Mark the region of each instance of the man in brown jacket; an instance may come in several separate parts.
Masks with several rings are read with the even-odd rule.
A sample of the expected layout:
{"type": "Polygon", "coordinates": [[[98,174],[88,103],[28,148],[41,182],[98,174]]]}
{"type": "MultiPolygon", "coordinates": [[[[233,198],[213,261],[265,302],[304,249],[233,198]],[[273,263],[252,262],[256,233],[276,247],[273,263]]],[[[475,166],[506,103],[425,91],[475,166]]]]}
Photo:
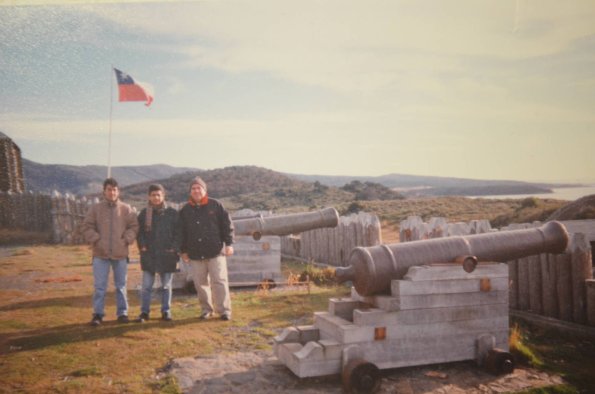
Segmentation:
{"type": "Polygon", "coordinates": [[[94,277],[93,314],[91,325],[97,326],[101,324],[104,316],[105,295],[107,291],[110,265],[113,271],[116,292],[117,320],[121,323],[128,323],[128,307],[126,283],[127,279],[128,246],[135,241],[138,231],[138,224],[136,215],[132,208],[118,199],[119,193],[117,181],[111,177],[104,181],[103,192],[104,199],[90,208],[83,222],[82,231],[86,241],[93,246],[93,273],[94,277]]]}

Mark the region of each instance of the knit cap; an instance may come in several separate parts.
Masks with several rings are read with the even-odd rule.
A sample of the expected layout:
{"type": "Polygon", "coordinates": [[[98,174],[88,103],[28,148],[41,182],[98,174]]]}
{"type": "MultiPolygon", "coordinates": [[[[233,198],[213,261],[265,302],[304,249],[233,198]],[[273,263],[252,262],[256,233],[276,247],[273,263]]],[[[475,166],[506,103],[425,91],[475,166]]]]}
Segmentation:
{"type": "Polygon", "coordinates": [[[198,176],[194,178],[191,183],[190,188],[191,189],[193,185],[197,184],[201,185],[201,186],[205,191],[207,190],[207,186],[203,179],[198,176]]]}

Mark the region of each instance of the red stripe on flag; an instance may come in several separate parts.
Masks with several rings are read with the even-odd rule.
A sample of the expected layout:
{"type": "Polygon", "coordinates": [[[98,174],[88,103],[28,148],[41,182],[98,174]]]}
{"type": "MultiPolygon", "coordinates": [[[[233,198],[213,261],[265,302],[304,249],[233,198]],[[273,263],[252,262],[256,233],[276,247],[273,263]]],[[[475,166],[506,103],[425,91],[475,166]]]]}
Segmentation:
{"type": "Polygon", "coordinates": [[[143,88],[138,85],[127,84],[125,85],[118,85],[119,89],[119,102],[132,101],[147,101],[148,106],[152,100],[152,98],[143,88]]]}

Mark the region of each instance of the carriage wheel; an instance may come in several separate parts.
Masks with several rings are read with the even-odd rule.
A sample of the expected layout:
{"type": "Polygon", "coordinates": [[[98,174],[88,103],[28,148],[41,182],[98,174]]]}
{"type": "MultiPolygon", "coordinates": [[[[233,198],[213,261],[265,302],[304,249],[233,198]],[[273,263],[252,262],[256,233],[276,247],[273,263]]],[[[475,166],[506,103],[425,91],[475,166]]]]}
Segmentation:
{"type": "Polygon", "coordinates": [[[352,393],[373,393],[379,389],[380,385],[380,370],[373,364],[361,359],[354,359],[347,363],[342,374],[343,385],[346,391],[352,393]]]}

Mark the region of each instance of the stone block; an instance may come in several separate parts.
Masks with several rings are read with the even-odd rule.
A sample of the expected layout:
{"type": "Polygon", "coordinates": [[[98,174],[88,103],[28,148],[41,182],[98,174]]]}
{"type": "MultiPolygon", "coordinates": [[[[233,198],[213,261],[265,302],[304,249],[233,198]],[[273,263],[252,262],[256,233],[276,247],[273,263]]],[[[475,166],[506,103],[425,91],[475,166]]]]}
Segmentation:
{"type": "Polygon", "coordinates": [[[391,292],[393,296],[440,294],[466,293],[481,292],[481,281],[487,279],[490,285],[490,291],[504,291],[508,290],[508,274],[504,277],[486,277],[455,279],[427,280],[420,281],[406,280],[393,280],[391,283],[391,292]]]}
{"type": "Polygon", "coordinates": [[[509,327],[509,320],[508,316],[502,316],[493,318],[448,322],[444,322],[429,324],[405,325],[391,325],[387,326],[386,338],[391,339],[404,339],[425,337],[428,338],[442,338],[460,335],[466,335],[470,337],[474,340],[483,333],[488,333],[492,331],[508,331],[509,327]]]}
{"type": "Polygon", "coordinates": [[[273,338],[274,344],[289,343],[300,343],[300,334],[299,330],[295,327],[287,327],[278,335],[273,338]]]}
{"type": "Polygon", "coordinates": [[[405,280],[417,281],[430,280],[464,279],[490,277],[508,277],[508,265],[501,263],[479,263],[474,271],[470,273],[465,272],[461,266],[453,264],[436,264],[410,267],[407,273],[403,278],[405,280]]]}
{"type": "Polygon", "coordinates": [[[295,357],[302,361],[324,360],[324,350],[322,346],[316,342],[312,341],[306,343],[303,347],[294,353],[295,357]]]}
{"type": "Polygon", "coordinates": [[[289,366],[289,363],[296,363],[293,361],[295,358],[294,353],[299,351],[303,346],[298,343],[276,343],[274,347],[274,353],[277,358],[283,363],[289,366]]]}
{"type": "Polygon", "coordinates": [[[354,309],[363,307],[366,305],[359,301],[355,300],[351,298],[330,298],[329,301],[329,313],[340,317],[346,320],[351,321],[353,320],[353,313],[354,309]]]}
{"type": "Polygon", "coordinates": [[[301,344],[305,344],[311,341],[319,341],[319,329],[312,325],[303,325],[301,326],[297,326],[296,328],[299,334],[299,341],[301,344]]]}
{"type": "Polygon", "coordinates": [[[476,343],[476,361],[479,366],[483,365],[485,359],[489,351],[495,348],[496,343],[496,339],[493,335],[487,334],[483,334],[478,337],[476,343]]]}
{"type": "Polygon", "coordinates": [[[346,320],[336,316],[331,315],[325,312],[315,312],[315,319],[314,324],[320,331],[320,339],[331,339],[343,344],[347,344],[372,341],[374,340],[374,327],[368,326],[357,326],[346,320]]]}
{"type": "MultiPolygon", "coordinates": [[[[363,358],[368,361],[383,369],[433,364],[438,363],[468,360],[474,360],[476,355],[476,344],[477,336],[471,336],[467,334],[458,334],[449,336],[428,337],[424,336],[404,339],[392,339],[383,341],[372,342],[363,346],[358,347],[363,350],[363,358]]],[[[507,348],[508,334],[508,329],[503,331],[493,331],[486,333],[496,338],[496,347],[507,348]]]]}
{"type": "Polygon", "coordinates": [[[419,295],[395,297],[395,302],[399,310],[448,307],[461,306],[483,305],[498,304],[508,304],[508,291],[493,291],[489,292],[471,293],[447,294],[439,294],[419,295]]]}
{"type": "Polygon", "coordinates": [[[439,322],[463,321],[496,317],[507,317],[509,313],[507,304],[502,303],[500,304],[476,305],[468,306],[460,306],[426,309],[415,309],[391,312],[386,312],[380,309],[355,310],[353,314],[353,323],[356,325],[371,325],[375,326],[384,325],[402,325],[433,324],[439,322]]]}
{"type": "Polygon", "coordinates": [[[318,341],[323,348],[325,357],[326,360],[335,359],[341,359],[343,346],[342,344],[336,341],[332,340],[327,340],[323,339],[318,341]]]}

